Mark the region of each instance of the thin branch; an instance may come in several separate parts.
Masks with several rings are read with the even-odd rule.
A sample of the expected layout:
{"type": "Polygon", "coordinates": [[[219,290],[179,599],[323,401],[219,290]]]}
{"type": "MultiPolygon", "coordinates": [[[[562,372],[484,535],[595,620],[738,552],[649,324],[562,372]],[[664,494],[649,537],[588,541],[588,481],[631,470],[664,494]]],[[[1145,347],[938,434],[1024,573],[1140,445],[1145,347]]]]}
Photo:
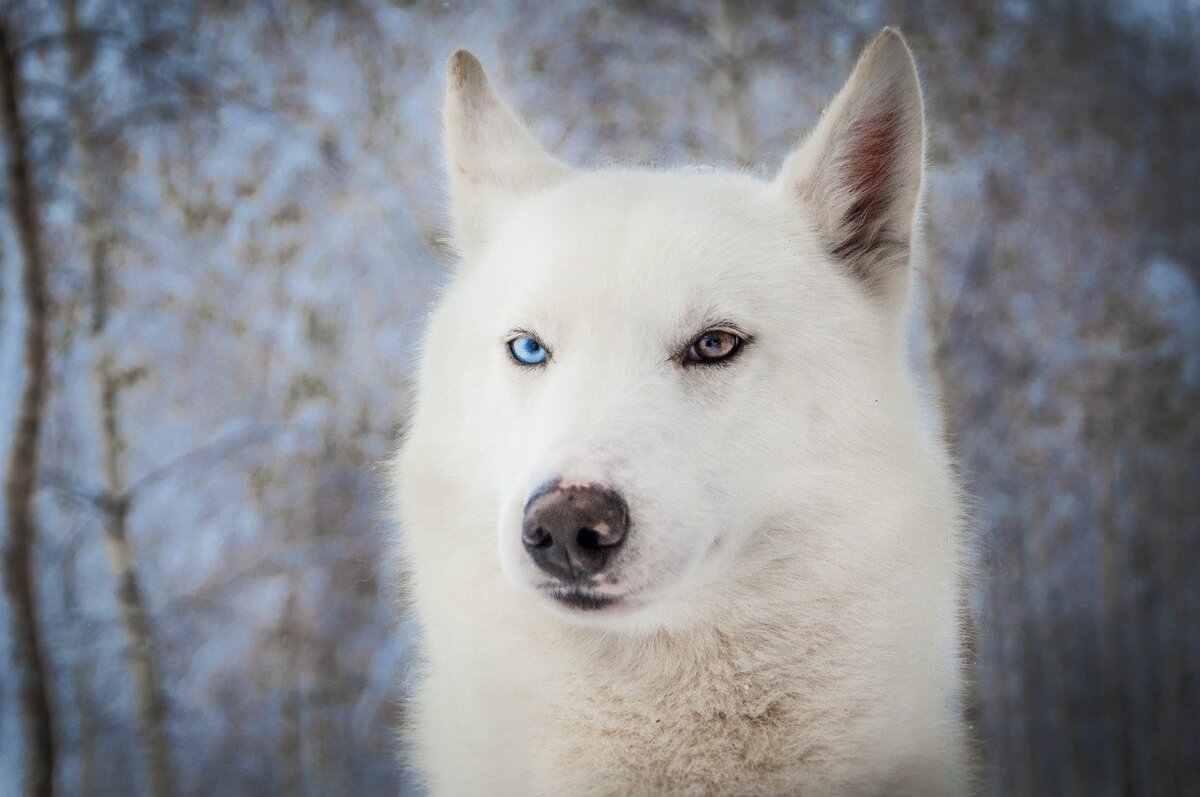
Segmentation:
{"type": "Polygon", "coordinates": [[[228,598],[227,593],[268,578],[292,574],[307,566],[328,566],[332,563],[358,561],[375,550],[362,538],[351,539],[307,540],[293,542],[285,548],[268,551],[249,564],[227,569],[220,577],[211,579],[198,589],[172,597],[162,609],[163,613],[184,612],[197,607],[223,606],[220,601],[228,598]]]}
{"type": "Polygon", "coordinates": [[[68,32],[60,31],[34,34],[16,46],[15,51],[18,55],[30,50],[36,50],[40,53],[51,47],[66,46],[71,46],[82,43],[95,47],[104,39],[118,39],[125,38],[125,33],[117,29],[94,28],[68,32]]]}
{"type": "Polygon", "coordinates": [[[51,80],[35,79],[27,79],[23,80],[27,91],[58,96],[72,101],[76,95],[71,86],[51,80]]]}
{"type": "Polygon", "coordinates": [[[158,483],[188,470],[206,466],[225,458],[240,449],[267,439],[278,429],[277,425],[263,424],[250,429],[225,434],[210,442],[185,453],[162,465],[149,471],[131,483],[120,497],[123,502],[130,503],[141,493],[158,483]]]}
{"type": "Polygon", "coordinates": [[[103,514],[112,513],[116,508],[116,503],[105,489],[84,484],[82,480],[67,472],[53,469],[43,469],[40,474],[39,481],[40,486],[54,491],[65,497],[82,504],[103,514]]]}
{"type": "Polygon", "coordinates": [[[173,98],[153,100],[137,104],[96,123],[86,137],[91,144],[100,141],[119,130],[149,124],[176,120],[184,116],[185,112],[227,110],[238,108],[261,114],[270,112],[266,107],[252,102],[235,100],[221,94],[213,93],[206,96],[191,95],[186,98],[173,98]]]}
{"type": "Polygon", "coordinates": [[[173,120],[179,117],[187,102],[178,98],[170,98],[139,103],[95,124],[92,130],[88,132],[87,138],[93,142],[103,140],[117,130],[148,123],[173,120]]]}
{"type": "Polygon", "coordinates": [[[245,447],[265,440],[276,430],[276,426],[264,424],[241,432],[227,434],[209,443],[187,452],[143,475],[117,497],[100,487],[85,484],[84,480],[64,471],[53,469],[42,469],[39,480],[39,485],[86,506],[102,514],[109,515],[127,509],[140,492],[152,487],[157,483],[187,470],[209,465],[245,447]]]}

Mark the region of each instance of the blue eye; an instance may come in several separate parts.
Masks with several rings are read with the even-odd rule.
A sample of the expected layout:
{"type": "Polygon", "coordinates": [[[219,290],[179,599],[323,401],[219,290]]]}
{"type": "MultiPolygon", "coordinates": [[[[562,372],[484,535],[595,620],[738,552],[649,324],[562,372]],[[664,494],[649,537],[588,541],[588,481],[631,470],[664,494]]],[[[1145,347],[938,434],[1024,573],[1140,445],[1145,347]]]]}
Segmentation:
{"type": "Polygon", "coordinates": [[[521,335],[509,341],[508,346],[513,358],[521,365],[541,365],[548,359],[548,352],[540,342],[531,336],[527,335],[521,335]]]}

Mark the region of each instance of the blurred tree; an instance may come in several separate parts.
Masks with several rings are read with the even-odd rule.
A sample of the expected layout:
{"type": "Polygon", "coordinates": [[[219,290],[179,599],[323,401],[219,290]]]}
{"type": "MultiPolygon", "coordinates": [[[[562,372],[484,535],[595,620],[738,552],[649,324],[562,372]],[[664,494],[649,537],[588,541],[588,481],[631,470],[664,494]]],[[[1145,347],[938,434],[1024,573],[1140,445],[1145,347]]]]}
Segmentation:
{"type": "Polygon", "coordinates": [[[94,675],[87,630],[80,617],[84,610],[80,594],[78,556],[84,535],[78,534],[67,542],[60,560],[59,586],[62,592],[62,608],[70,627],[69,638],[74,649],[70,653],[70,687],[74,696],[77,715],[77,750],[79,771],[77,797],[90,797],[95,793],[97,768],[95,738],[99,731],[99,724],[93,707],[94,675]]]}
{"type": "Polygon", "coordinates": [[[34,558],[37,524],[33,504],[40,464],[40,433],[49,384],[47,347],[48,323],[46,261],[37,196],[28,153],[28,135],[23,114],[21,76],[8,16],[0,13],[0,122],[4,127],[7,167],[7,200],[21,247],[23,300],[26,317],[23,351],[24,381],[6,466],[4,491],[7,539],[4,557],[5,590],[11,605],[13,668],[19,684],[20,710],[26,733],[25,793],[31,797],[49,797],[53,792],[55,761],[55,740],[40,629],[34,558]]]}
{"type": "Polygon", "coordinates": [[[82,205],[78,231],[91,271],[91,314],[88,337],[94,363],[104,488],[98,502],[104,513],[104,534],[109,564],[116,587],[116,600],[127,641],[128,667],[136,702],[136,713],[149,793],[155,797],[172,797],[175,792],[175,778],[165,724],[166,705],[150,622],[127,522],[131,507],[122,465],[122,453],[129,447],[121,428],[120,394],[142,376],[143,368],[118,368],[107,330],[112,308],[112,259],[115,239],[108,213],[114,193],[110,188],[111,161],[101,149],[112,143],[119,130],[109,130],[98,136],[90,102],[97,93],[87,91],[93,62],[94,30],[80,24],[77,0],[62,0],[63,32],[68,51],[71,87],[70,121],[78,157],[78,180],[82,205]]]}

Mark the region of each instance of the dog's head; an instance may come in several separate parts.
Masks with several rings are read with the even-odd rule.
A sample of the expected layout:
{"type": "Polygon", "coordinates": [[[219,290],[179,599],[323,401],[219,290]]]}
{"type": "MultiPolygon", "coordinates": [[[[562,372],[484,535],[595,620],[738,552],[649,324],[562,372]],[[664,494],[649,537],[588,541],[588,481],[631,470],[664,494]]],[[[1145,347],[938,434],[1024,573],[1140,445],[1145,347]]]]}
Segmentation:
{"type": "Polygon", "coordinates": [[[820,506],[842,452],[870,450],[872,436],[889,434],[880,402],[887,402],[902,368],[899,316],[907,293],[912,230],[922,182],[924,139],[921,95],[910,53],[899,34],[888,29],[866,50],[847,84],[772,183],[741,174],[695,171],[573,170],[544,152],[494,92],[476,57],[462,50],[450,58],[445,122],[454,242],[462,261],[446,300],[455,307],[453,341],[427,356],[455,359],[428,367],[464,369],[461,425],[497,498],[498,564],[513,586],[543,594],[547,607],[582,622],[658,624],[686,614],[698,594],[729,573],[762,565],[771,556],[769,534],[820,506]]]}

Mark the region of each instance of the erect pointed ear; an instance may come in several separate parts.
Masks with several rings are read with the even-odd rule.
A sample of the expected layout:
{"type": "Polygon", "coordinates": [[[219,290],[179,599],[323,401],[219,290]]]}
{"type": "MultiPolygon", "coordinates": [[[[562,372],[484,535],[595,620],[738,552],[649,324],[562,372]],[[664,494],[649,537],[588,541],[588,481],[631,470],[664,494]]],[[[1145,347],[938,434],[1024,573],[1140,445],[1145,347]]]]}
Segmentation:
{"type": "Polygon", "coordinates": [[[450,206],[454,244],[462,257],[472,257],[482,248],[498,218],[515,199],[543,189],[565,178],[570,173],[566,166],[545,152],[493,90],[484,69],[476,57],[464,48],[452,53],[447,65],[447,90],[444,109],[444,132],[450,193],[450,206]]]}
{"type": "Polygon", "coordinates": [[[925,139],[922,98],[914,63],[905,41],[896,29],[886,28],[864,52],[850,78],[802,145],[785,161],[777,184],[816,215],[817,225],[828,252],[878,296],[904,301],[913,226],[923,180],[925,139]]]}

